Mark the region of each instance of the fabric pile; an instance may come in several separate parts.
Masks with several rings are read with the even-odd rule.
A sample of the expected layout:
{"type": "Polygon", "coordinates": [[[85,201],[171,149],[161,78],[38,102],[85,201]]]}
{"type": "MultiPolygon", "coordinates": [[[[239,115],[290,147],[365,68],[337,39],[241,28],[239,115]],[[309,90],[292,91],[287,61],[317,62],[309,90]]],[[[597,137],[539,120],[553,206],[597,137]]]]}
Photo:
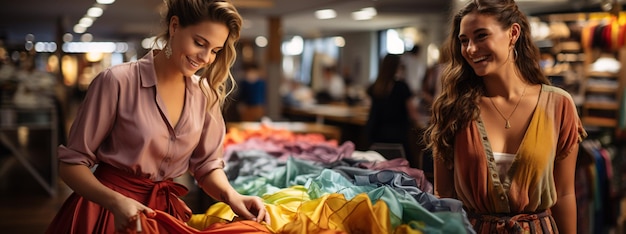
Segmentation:
{"type": "MultiPolygon", "coordinates": [[[[229,129],[224,145],[225,149],[226,172],[234,188],[242,194],[259,196],[264,200],[271,219],[271,224],[264,224],[269,233],[474,233],[460,201],[453,199],[438,199],[432,194],[433,186],[425,177],[423,171],[409,167],[408,161],[403,158],[388,160],[372,151],[363,152],[355,151],[353,143],[349,141],[339,144],[334,140],[326,140],[322,135],[314,133],[296,133],[266,126],[256,130],[229,129]]],[[[237,223],[238,218],[225,203],[218,202],[210,206],[204,214],[194,214],[187,224],[198,230],[205,230],[218,223],[237,223]]]]}

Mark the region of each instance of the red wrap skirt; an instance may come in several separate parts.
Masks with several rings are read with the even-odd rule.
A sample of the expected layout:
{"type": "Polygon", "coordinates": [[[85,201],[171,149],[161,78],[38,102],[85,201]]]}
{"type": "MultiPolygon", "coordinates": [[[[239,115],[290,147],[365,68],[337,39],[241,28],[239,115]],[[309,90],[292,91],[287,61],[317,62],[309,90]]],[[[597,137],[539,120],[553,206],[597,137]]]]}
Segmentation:
{"type": "MultiPolygon", "coordinates": [[[[102,184],[123,195],[136,200],[155,210],[160,210],[185,223],[191,217],[192,213],[188,206],[178,197],[186,195],[188,191],[186,187],[171,180],[155,181],[145,178],[141,178],[108,165],[104,164],[100,164],[97,168],[94,174],[102,184]]],[[[113,214],[99,205],[84,198],[76,193],[72,193],[67,199],[49,226],[46,233],[115,233],[115,227],[113,214]]]]}

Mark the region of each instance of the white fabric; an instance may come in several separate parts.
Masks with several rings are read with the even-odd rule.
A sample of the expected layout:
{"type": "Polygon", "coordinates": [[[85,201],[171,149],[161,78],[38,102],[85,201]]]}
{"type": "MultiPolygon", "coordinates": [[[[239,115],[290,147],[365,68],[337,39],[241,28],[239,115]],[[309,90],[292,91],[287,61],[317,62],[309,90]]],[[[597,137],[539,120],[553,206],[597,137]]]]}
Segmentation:
{"type": "Polygon", "coordinates": [[[514,160],[516,155],[507,153],[494,152],[493,154],[495,162],[496,162],[496,168],[501,179],[505,178],[507,173],[511,166],[514,160]]]}

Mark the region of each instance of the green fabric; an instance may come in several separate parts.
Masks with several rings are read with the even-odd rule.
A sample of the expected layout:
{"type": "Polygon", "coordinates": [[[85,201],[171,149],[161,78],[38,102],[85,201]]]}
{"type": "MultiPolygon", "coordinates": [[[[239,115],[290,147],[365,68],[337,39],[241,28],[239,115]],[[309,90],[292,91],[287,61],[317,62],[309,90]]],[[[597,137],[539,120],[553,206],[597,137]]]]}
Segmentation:
{"type": "Polygon", "coordinates": [[[268,194],[272,194],[277,192],[281,189],[297,185],[304,185],[308,179],[319,175],[324,168],[300,159],[289,157],[285,166],[277,167],[275,171],[262,177],[258,176],[239,176],[234,181],[230,181],[232,185],[239,193],[243,194],[261,196],[268,194]]]}
{"type": "Polygon", "coordinates": [[[394,229],[404,224],[408,224],[413,229],[423,231],[427,233],[465,233],[465,228],[462,232],[452,231],[463,227],[463,218],[460,214],[432,213],[419,204],[411,194],[401,189],[395,189],[389,186],[367,185],[356,185],[350,180],[334,170],[321,167],[308,162],[294,158],[289,158],[284,166],[278,167],[275,171],[264,176],[241,176],[231,182],[234,188],[242,194],[261,196],[267,204],[281,204],[291,201],[297,202],[302,200],[302,196],[292,197],[274,195],[280,191],[289,188],[306,192],[311,200],[318,199],[333,193],[342,194],[348,200],[355,198],[360,194],[366,194],[372,203],[381,200],[388,206],[389,212],[390,224],[394,229]],[[439,232],[439,230],[449,230],[449,232],[439,232]]]}
{"type": "Polygon", "coordinates": [[[390,212],[390,218],[391,224],[394,228],[403,223],[407,223],[412,220],[418,220],[422,221],[428,226],[440,228],[445,222],[423,207],[407,192],[396,190],[388,186],[384,186],[378,187],[374,185],[357,186],[340,174],[332,170],[326,169],[317,177],[311,178],[305,185],[309,192],[310,199],[315,199],[331,193],[339,193],[344,195],[348,199],[353,199],[357,194],[366,193],[372,202],[382,200],[387,204],[390,212]]]}

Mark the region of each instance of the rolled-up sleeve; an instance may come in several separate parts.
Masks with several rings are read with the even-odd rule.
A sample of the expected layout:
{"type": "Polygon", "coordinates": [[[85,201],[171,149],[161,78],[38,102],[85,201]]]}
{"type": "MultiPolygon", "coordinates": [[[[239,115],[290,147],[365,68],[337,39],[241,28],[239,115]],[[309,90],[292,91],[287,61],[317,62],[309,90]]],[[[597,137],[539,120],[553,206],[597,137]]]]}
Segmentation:
{"type": "Polygon", "coordinates": [[[217,103],[211,107],[210,111],[206,112],[203,128],[199,143],[192,155],[190,159],[190,165],[189,170],[199,184],[200,185],[204,184],[203,181],[207,174],[216,169],[220,169],[224,168],[223,153],[223,148],[222,144],[225,136],[225,126],[220,107],[217,103]]]}
{"type": "Polygon", "coordinates": [[[78,110],[78,112],[70,129],[69,137],[66,145],[60,145],[58,148],[58,159],[63,162],[73,164],[82,164],[92,168],[98,161],[96,153],[100,145],[110,132],[114,122],[120,89],[119,82],[112,78],[112,74],[109,70],[105,70],[95,77],[89,87],[86,96],[78,110]]]}

